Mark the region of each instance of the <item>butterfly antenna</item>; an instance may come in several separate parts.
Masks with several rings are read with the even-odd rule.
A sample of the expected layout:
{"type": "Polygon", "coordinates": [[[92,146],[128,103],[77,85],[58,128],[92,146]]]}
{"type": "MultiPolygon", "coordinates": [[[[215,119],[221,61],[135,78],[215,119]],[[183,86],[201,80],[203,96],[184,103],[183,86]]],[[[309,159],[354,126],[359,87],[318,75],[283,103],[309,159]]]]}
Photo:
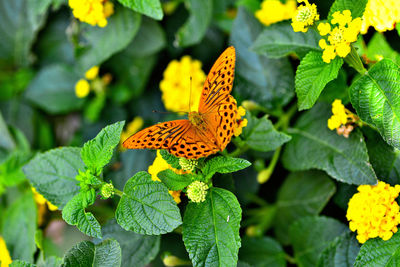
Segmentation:
{"type": "Polygon", "coordinates": [[[189,112],[191,112],[191,100],[192,86],[192,76],[190,76],[190,88],[189,103],[189,112]]]}

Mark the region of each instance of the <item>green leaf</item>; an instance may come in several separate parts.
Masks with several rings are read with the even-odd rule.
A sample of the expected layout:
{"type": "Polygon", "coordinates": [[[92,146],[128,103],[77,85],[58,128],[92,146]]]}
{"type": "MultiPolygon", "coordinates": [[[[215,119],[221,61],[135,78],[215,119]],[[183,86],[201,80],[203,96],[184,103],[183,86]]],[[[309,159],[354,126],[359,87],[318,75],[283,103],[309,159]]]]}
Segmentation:
{"type": "Polygon", "coordinates": [[[66,147],[55,149],[37,155],[26,165],[22,168],[25,174],[37,191],[45,197],[49,201],[60,209],[64,207],[71,198],[79,192],[79,187],[75,178],[78,174],[78,170],[84,170],[85,166],[81,159],[80,152],[81,148],[66,147]]]}
{"type": "Polygon", "coordinates": [[[100,132],[95,138],[85,143],[81,151],[82,160],[91,171],[98,174],[101,173],[102,168],[111,160],[113,153],[115,147],[119,144],[120,140],[121,133],[124,127],[125,121],[121,121],[103,128],[100,132]]]}
{"type": "Polygon", "coordinates": [[[313,50],[317,51],[321,51],[318,43],[321,37],[315,30],[309,29],[306,33],[300,32],[294,32],[290,22],[284,22],[282,23],[274,24],[264,29],[262,33],[258,36],[251,48],[254,51],[259,54],[264,55],[270,58],[279,58],[284,57],[292,53],[295,53],[301,57],[313,50]]]}
{"type": "Polygon", "coordinates": [[[292,139],[286,146],[283,155],[283,163],[286,168],[293,171],[304,170],[315,168],[326,171],[329,175],[339,181],[351,184],[376,184],[377,180],[376,176],[370,164],[364,139],[360,131],[355,130],[350,134],[349,138],[337,135],[336,131],[329,130],[327,126],[327,121],[332,114],[329,106],[321,103],[316,105],[309,111],[303,114],[297,122],[294,128],[291,128],[287,131],[292,135],[292,139]]]}
{"type": "Polygon", "coordinates": [[[1,111],[0,113],[0,136],[2,136],[2,138],[0,140],[0,148],[3,148],[10,151],[14,149],[16,145],[11,134],[5,121],[3,117],[1,111]]]}
{"type": "Polygon", "coordinates": [[[89,266],[96,267],[119,267],[121,264],[121,249],[117,241],[109,239],[99,244],[96,245],[89,241],[85,241],[77,244],[65,254],[62,266],[65,267],[85,267],[89,266]]]}
{"type": "Polygon", "coordinates": [[[398,266],[399,259],[400,239],[400,234],[399,232],[395,234],[388,241],[384,241],[380,238],[370,239],[363,244],[357,257],[355,262],[354,267],[363,267],[386,266],[398,266]]]}
{"type": "Polygon", "coordinates": [[[8,158],[4,162],[0,164],[0,184],[4,184],[6,186],[14,186],[22,182],[26,179],[25,175],[22,170],[22,166],[30,159],[30,153],[16,151],[9,154],[8,158]]]}
{"type": "Polygon", "coordinates": [[[95,65],[99,65],[111,56],[125,48],[133,39],[138,31],[140,25],[141,19],[140,15],[126,8],[117,7],[115,13],[109,18],[107,27],[101,28],[88,25],[84,25],[84,31],[82,32],[82,36],[86,41],[87,44],[79,55],[78,58],[78,63],[79,71],[83,73],[95,65]]]}
{"type": "Polygon", "coordinates": [[[298,99],[298,106],[299,110],[310,109],[315,103],[320,95],[322,91],[329,82],[337,78],[340,69],[343,63],[343,58],[337,57],[329,64],[325,63],[322,59],[322,52],[317,52],[311,51],[301,60],[300,64],[297,69],[296,74],[295,82],[296,92],[298,99]]]}
{"type": "Polygon", "coordinates": [[[363,14],[365,9],[368,2],[368,0],[336,0],[332,5],[329,12],[328,16],[328,20],[329,22],[332,18],[333,13],[337,11],[349,10],[351,11],[351,15],[353,19],[358,17],[362,17],[363,14]]]}
{"type": "Polygon", "coordinates": [[[37,226],[37,209],[33,197],[32,192],[29,190],[8,207],[8,208],[4,214],[2,214],[3,219],[2,232],[3,237],[6,243],[12,259],[18,259],[33,263],[33,257],[36,250],[35,241],[35,233],[37,226]]]}
{"type": "Polygon", "coordinates": [[[51,65],[40,70],[40,71],[30,84],[26,91],[25,96],[32,103],[49,113],[54,114],[66,113],[73,110],[79,109],[84,104],[84,99],[77,98],[75,94],[75,83],[79,80],[79,76],[76,75],[68,65],[51,65]]]}
{"type": "Polygon", "coordinates": [[[249,13],[242,8],[239,8],[237,17],[234,21],[230,38],[230,43],[235,46],[237,59],[234,92],[244,99],[252,100],[265,107],[272,110],[279,109],[290,101],[294,94],[294,77],[292,67],[287,58],[277,59],[270,59],[251,51],[250,48],[257,37],[261,32],[263,28],[259,22],[255,19],[254,15],[249,13]]]}
{"type": "Polygon", "coordinates": [[[362,120],[375,126],[387,143],[399,149],[400,147],[400,71],[399,66],[389,59],[384,59],[377,63],[367,72],[353,83],[349,89],[351,102],[357,113],[362,120]]]}
{"type": "Polygon", "coordinates": [[[160,153],[162,157],[172,168],[181,169],[181,167],[179,163],[179,158],[171,154],[166,150],[160,150],[160,153]]]}
{"type": "Polygon", "coordinates": [[[242,241],[242,247],[240,248],[239,255],[239,259],[254,266],[261,267],[286,267],[285,253],[281,245],[275,240],[269,237],[264,237],[254,238],[244,237],[242,241]]]}
{"type": "Polygon", "coordinates": [[[150,17],[157,20],[161,20],[163,17],[163,11],[161,5],[160,0],[118,0],[121,4],[127,7],[132,9],[137,12],[141,13],[150,17]]]}
{"type": "Polygon", "coordinates": [[[150,174],[143,172],[137,172],[125,185],[124,192],[118,205],[115,216],[119,225],[120,225],[126,230],[130,230],[140,234],[153,235],[157,235],[167,233],[172,231],[182,223],[179,209],[165,186],[161,182],[152,181],[150,174]]]}
{"type": "Polygon", "coordinates": [[[191,202],[187,205],[184,217],[183,230],[183,240],[190,257],[194,266],[236,266],[238,258],[238,251],[241,244],[240,240],[239,231],[241,216],[241,208],[236,198],[231,192],[224,189],[212,187],[209,191],[204,202],[200,203],[191,202]]]}
{"type": "Polygon", "coordinates": [[[308,267],[308,266],[312,267],[316,266],[321,253],[335,238],[348,230],[347,226],[332,218],[324,217],[305,217],[298,220],[291,225],[289,230],[289,234],[294,251],[296,261],[299,266],[308,267]]]}
{"type": "Polygon", "coordinates": [[[223,173],[221,174],[235,172],[246,168],[250,166],[251,164],[250,162],[244,159],[221,156],[218,156],[206,161],[205,165],[202,169],[202,173],[204,174],[205,178],[206,181],[210,179],[216,173],[223,173]]]}
{"type": "Polygon", "coordinates": [[[353,234],[346,233],[336,238],[323,252],[322,252],[318,262],[318,267],[334,267],[338,266],[347,267],[351,267],[353,266],[360,249],[358,242],[353,234]]]}
{"type": "Polygon", "coordinates": [[[92,213],[84,211],[86,207],[94,203],[95,198],[89,199],[91,201],[87,201],[87,194],[90,194],[90,190],[89,193],[85,192],[81,192],[73,197],[62,210],[62,217],[68,224],[72,225],[76,225],[79,230],[85,234],[94,237],[101,238],[102,236],[101,231],[101,227],[99,223],[93,215],[92,213]]]}
{"type": "Polygon", "coordinates": [[[205,0],[201,1],[193,0],[189,0],[185,2],[190,13],[188,20],[185,23],[178,31],[176,37],[176,41],[179,47],[186,47],[191,46],[197,44],[201,41],[205,34],[211,22],[213,9],[213,0],[205,0]]]}
{"type": "Polygon", "coordinates": [[[121,248],[122,256],[122,262],[124,266],[145,266],[151,262],[157,255],[159,251],[160,246],[160,242],[161,236],[155,236],[141,235],[131,232],[126,231],[117,224],[115,220],[112,220],[105,225],[102,229],[104,239],[111,238],[117,240],[121,248]]]}
{"type": "Polygon", "coordinates": [[[168,169],[158,173],[157,176],[168,188],[170,190],[176,191],[184,189],[187,186],[192,182],[192,176],[190,175],[182,174],[184,175],[177,174],[173,171],[169,169],[168,169]]]}
{"type": "Polygon", "coordinates": [[[278,196],[276,204],[277,210],[274,222],[275,233],[278,239],[282,244],[287,245],[290,241],[288,233],[290,224],[287,222],[292,222],[303,217],[314,215],[318,215],[323,209],[335,192],[335,185],[329,177],[324,173],[320,171],[309,171],[305,172],[291,173],[284,181],[278,192],[278,196]]]}
{"type": "Polygon", "coordinates": [[[400,54],[392,48],[388,42],[387,42],[385,37],[382,33],[376,32],[371,39],[368,44],[367,53],[367,58],[371,60],[377,60],[377,56],[381,56],[388,59],[392,59],[395,63],[400,64],[400,54]]]}
{"type": "Polygon", "coordinates": [[[35,266],[37,265],[33,264],[23,261],[19,260],[15,260],[8,266],[13,267],[37,267],[35,266]]]}
{"type": "Polygon", "coordinates": [[[261,118],[258,118],[247,112],[246,117],[248,121],[247,127],[243,128],[243,132],[240,136],[247,146],[254,150],[266,152],[273,151],[287,142],[291,140],[291,136],[281,132],[278,132],[274,127],[272,123],[268,118],[268,115],[261,118]]]}

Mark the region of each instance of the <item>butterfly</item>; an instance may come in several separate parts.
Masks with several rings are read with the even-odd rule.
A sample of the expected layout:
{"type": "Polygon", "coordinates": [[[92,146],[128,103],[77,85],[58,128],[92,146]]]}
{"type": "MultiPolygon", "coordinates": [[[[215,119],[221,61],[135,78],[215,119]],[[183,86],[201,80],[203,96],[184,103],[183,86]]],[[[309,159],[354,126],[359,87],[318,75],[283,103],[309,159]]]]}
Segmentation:
{"type": "Polygon", "coordinates": [[[157,124],[144,129],[134,134],[123,142],[124,147],[130,149],[166,149],[170,153],[178,157],[183,157],[189,159],[195,159],[206,157],[219,151],[223,151],[232,138],[237,121],[236,117],[238,112],[236,101],[230,93],[233,85],[236,55],[235,54],[235,47],[229,47],[221,54],[212,67],[205,81],[200,98],[198,111],[190,111],[187,119],[169,121],[157,124]]]}

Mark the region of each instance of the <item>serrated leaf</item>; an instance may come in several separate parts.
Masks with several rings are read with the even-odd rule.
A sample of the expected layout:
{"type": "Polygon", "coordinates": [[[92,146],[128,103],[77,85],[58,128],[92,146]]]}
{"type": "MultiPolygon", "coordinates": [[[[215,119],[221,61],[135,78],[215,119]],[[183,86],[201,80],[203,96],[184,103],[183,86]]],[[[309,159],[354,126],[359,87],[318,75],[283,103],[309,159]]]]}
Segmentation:
{"type": "Polygon", "coordinates": [[[19,260],[15,260],[8,266],[13,267],[36,267],[36,265],[34,264],[29,263],[29,262],[19,260]]]}
{"type": "Polygon", "coordinates": [[[318,261],[318,267],[352,267],[359,252],[360,248],[357,240],[356,239],[354,234],[346,233],[336,238],[322,253],[318,261]]]}
{"type": "Polygon", "coordinates": [[[117,240],[121,248],[122,256],[122,260],[123,266],[144,266],[148,264],[155,258],[159,251],[160,246],[160,242],[161,236],[155,236],[141,235],[131,232],[127,231],[123,229],[117,224],[115,220],[112,220],[105,225],[102,229],[103,239],[111,238],[117,240]]]}
{"type": "Polygon", "coordinates": [[[81,149],[72,147],[64,147],[62,148],[54,149],[38,155],[33,158],[30,162],[23,167],[23,170],[26,176],[30,181],[35,189],[54,205],[61,209],[65,206],[70,199],[79,192],[79,187],[75,178],[78,174],[78,170],[84,170],[85,166],[81,159],[80,153],[81,149]]]}
{"type": "Polygon", "coordinates": [[[400,234],[399,231],[388,240],[384,241],[380,238],[370,239],[363,244],[357,257],[355,262],[354,267],[372,267],[377,266],[394,267],[399,265],[400,234]]]}
{"type": "Polygon", "coordinates": [[[88,168],[94,173],[99,173],[104,166],[111,160],[113,153],[114,148],[119,144],[120,140],[121,133],[125,123],[125,121],[121,121],[103,128],[100,132],[95,138],[85,143],[81,151],[82,159],[88,168]]]}
{"type": "Polygon", "coordinates": [[[187,47],[199,43],[203,38],[211,22],[213,9],[213,0],[205,0],[201,1],[193,0],[187,0],[186,4],[190,14],[188,19],[182,27],[178,31],[176,37],[176,41],[179,47],[187,47]]]}
{"type": "Polygon", "coordinates": [[[134,10],[135,11],[143,14],[153,18],[153,19],[160,20],[163,18],[163,12],[160,1],[161,0],[118,0],[121,4],[125,6],[134,10]]]}
{"type": "Polygon", "coordinates": [[[350,134],[349,138],[337,135],[336,131],[329,130],[327,126],[327,121],[332,114],[329,106],[323,103],[319,103],[301,116],[294,127],[287,131],[292,135],[292,139],[285,147],[283,155],[283,163],[286,168],[293,171],[304,170],[315,168],[326,171],[329,175],[339,181],[351,184],[376,184],[377,180],[376,176],[370,164],[364,139],[360,131],[355,130],[350,134]]]}
{"type": "Polygon", "coordinates": [[[158,173],[157,176],[167,187],[170,190],[176,191],[181,190],[187,186],[192,182],[192,176],[190,175],[184,174],[180,175],[169,169],[168,169],[158,173]]]}
{"type": "Polygon", "coordinates": [[[83,39],[85,39],[87,44],[77,58],[79,71],[83,73],[95,65],[99,65],[111,56],[125,48],[134,38],[139,28],[141,20],[141,16],[137,13],[131,10],[117,6],[116,11],[108,20],[107,27],[102,28],[85,25],[82,34],[83,39]]]}
{"type": "Polygon", "coordinates": [[[291,140],[291,136],[281,132],[278,132],[274,127],[272,123],[267,116],[261,118],[257,118],[249,113],[245,115],[248,121],[247,127],[243,128],[243,132],[240,136],[244,141],[247,146],[254,150],[266,152],[273,151],[287,142],[291,140]]]}
{"type": "Polygon", "coordinates": [[[275,233],[278,239],[282,244],[286,245],[290,242],[288,234],[290,223],[300,218],[313,215],[318,215],[335,192],[335,185],[329,177],[324,173],[320,171],[309,171],[305,172],[299,172],[290,174],[285,180],[278,192],[278,196],[276,204],[277,207],[276,214],[274,221],[274,227],[275,233]]]}
{"type": "Polygon", "coordinates": [[[362,120],[375,126],[387,143],[399,149],[400,147],[400,67],[392,61],[387,59],[384,59],[377,63],[367,72],[353,83],[350,88],[350,99],[353,106],[356,110],[358,115],[362,120]]]}
{"type": "Polygon", "coordinates": [[[89,205],[93,204],[94,200],[87,203],[86,198],[86,192],[81,192],[72,198],[62,210],[62,217],[68,224],[72,225],[76,225],[79,230],[85,234],[94,237],[101,238],[102,236],[101,231],[101,227],[99,223],[93,215],[93,214],[84,210],[89,205]]]}
{"type": "Polygon", "coordinates": [[[205,178],[206,181],[210,179],[216,173],[230,173],[238,171],[246,168],[250,166],[251,164],[250,162],[244,159],[221,156],[217,156],[207,161],[202,169],[202,173],[204,174],[205,178]]]}
{"type": "Polygon", "coordinates": [[[322,91],[329,82],[337,78],[340,69],[343,63],[343,58],[337,57],[328,64],[322,60],[322,52],[317,52],[311,51],[301,60],[300,64],[297,69],[296,73],[295,84],[296,92],[298,99],[298,106],[299,110],[310,109],[315,103],[320,95],[322,91]]]}
{"type": "Polygon", "coordinates": [[[187,205],[184,217],[183,230],[183,240],[190,257],[194,266],[236,266],[238,258],[238,251],[241,244],[239,232],[241,217],[241,208],[236,198],[231,192],[224,189],[212,187],[208,192],[205,201],[201,203],[197,203],[191,202],[187,205]]]}
{"type": "Polygon", "coordinates": [[[58,64],[60,65],[51,65],[43,68],[40,71],[29,85],[25,93],[25,97],[33,104],[52,114],[58,114],[67,112],[78,109],[84,104],[84,99],[77,98],[75,94],[75,83],[79,80],[79,76],[75,74],[70,66],[58,64]]]}
{"type": "Polygon", "coordinates": [[[298,220],[291,225],[289,231],[290,240],[293,247],[297,264],[304,267],[315,267],[317,263],[321,253],[335,238],[348,230],[347,226],[332,218],[324,217],[305,217],[298,220]]]}
{"type": "Polygon", "coordinates": [[[96,267],[119,267],[121,264],[121,249],[117,241],[109,239],[99,244],[96,245],[89,241],[85,241],[80,243],[76,245],[65,254],[62,266],[65,267],[85,267],[89,266],[96,267]]]}
{"type": "Polygon", "coordinates": [[[353,19],[358,17],[362,17],[366,7],[368,0],[336,0],[332,5],[329,12],[328,17],[329,22],[332,18],[333,13],[337,11],[349,10],[351,11],[351,15],[353,19]]]}
{"type": "Polygon", "coordinates": [[[1,216],[3,217],[2,234],[12,259],[18,259],[29,262],[33,262],[33,257],[36,250],[35,241],[35,233],[37,226],[37,209],[33,197],[32,192],[29,190],[8,207],[7,211],[1,216]]]}
{"type": "Polygon", "coordinates": [[[168,190],[162,183],[151,180],[150,174],[143,172],[139,172],[132,177],[126,184],[124,188],[124,193],[118,205],[115,216],[118,223],[123,228],[140,234],[153,235],[157,235],[167,233],[172,231],[182,223],[179,209],[172,197],[168,192],[168,190]]]}
{"type": "Polygon", "coordinates": [[[259,54],[264,55],[270,58],[279,58],[284,57],[292,53],[295,53],[302,56],[313,50],[318,51],[322,51],[318,44],[321,37],[315,30],[309,29],[306,33],[300,32],[294,32],[290,22],[284,22],[282,23],[274,24],[264,29],[262,33],[258,36],[251,48],[254,51],[259,54]]]}
{"type": "Polygon", "coordinates": [[[248,237],[244,237],[242,241],[242,246],[239,251],[239,259],[247,263],[251,264],[251,266],[264,267],[286,267],[285,253],[281,245],[275,240],[269,237],[252,238],[248,237]]]}
{"type": "Polygon", "coordinates": [[[175,155],[170,154],[167,150],[160,150],[160,153],[162,157],[172,168],[181,169],[181,167],[179,163],[179,158],[174,156],[175,155]]]}

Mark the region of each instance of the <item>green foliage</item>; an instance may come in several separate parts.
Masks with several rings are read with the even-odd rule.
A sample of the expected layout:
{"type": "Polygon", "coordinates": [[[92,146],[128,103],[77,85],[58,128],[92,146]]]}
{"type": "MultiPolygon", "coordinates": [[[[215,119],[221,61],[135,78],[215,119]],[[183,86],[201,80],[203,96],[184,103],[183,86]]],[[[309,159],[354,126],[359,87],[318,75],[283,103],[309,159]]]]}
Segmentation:
{"type": "Polygon", "coordinates": [[[160,150],[160,153],[163,159],[173,168],[177,169],[181,169],[181,167],[179,163],[179,158],[178,158],[171,154],[166,150],[160,150]]]}
{"type": "Polygon", "coordinates": [[[356,0],[358,1],[350,0],[336,0],[332,5],[329,12],[328,17],[329,22],[332,18],[333,13],[337,11],[349,10],[351,11],[351,15],[353,19],[358,17],[362,17],[363,14],[365,9],[368,2],[368,0],[356,0]]]}
{"type": "Polygon", "coordinates": [[[375,33],[371,39],[368,43],[367,52],[367,57],[372,60],[376,60],[379,56],[393,60],[395,63],[400,64],[400,54],[392,48],[391,47],[387,42],[385,36],[381,33],[375,33]]]}
{"type": "Polygon", "coordinates": [[[175,191],[184,189],[186,187],[192,182],[192,176],[190,175],[180,175],[169,169],[168,169],[158,173],[157,177],[166,185],[169,190],[175,190],[175,191]]]}
{"type": "Polygon", "coordinates": [[[355,261],[360,249],[358,242],[353,234],[348,233],[344,233],[336,238],[321,254],[318,262],[318,266],[322,267],[346,266],[351,267],[349,266],[354,266],[355,261]]]}
{"type": "Polygon", "coordinates": [[[132,0],[118,0],[120,3],[138,12],[151,17],[155,19],[160,20],[163,18],[163,12],[161,6],[160,0],[142,0],[138,1],[132,0]]]}
{"type": "Polygon", "coordinates": [[[36,267],[36,265],[23,261],[19,260],[15,260],[17,261],[13,261],[10,265],[10,267],[36,267]]]}
{"type": "Polygon", "coordinates": [[[241,243],[240,240],[239,231],[241,216],[241,211],[240,206],[235,196],[229,191],[219,188],[213,187],[208,191],[205,202],[199,203],[189,203],[185,212],[183,224],[183,240],[192,260],[193,266],[234,266],[237,262],[237,254],[241,243]]]}
{"type": "Polygon", "coordinates": [[[216,173],[229,173],[238,171],[246,168],[250,166],[252,164],[246,160],[238,158],[235,158],[219,156],[211,159],[207,161],[202,169],[202,172],[205,177],[206,182],[207,181],[216,173]]]}
{"type": "Polygon", "coordinates": [[[256,238],[249,238],[247,237],[242,239],[242,246],[239,252],[239,258],[252,266],[263,267],[286,267],[285,253],[282,247],[278,242],[273,239],[268,237],[256,238]]]}

